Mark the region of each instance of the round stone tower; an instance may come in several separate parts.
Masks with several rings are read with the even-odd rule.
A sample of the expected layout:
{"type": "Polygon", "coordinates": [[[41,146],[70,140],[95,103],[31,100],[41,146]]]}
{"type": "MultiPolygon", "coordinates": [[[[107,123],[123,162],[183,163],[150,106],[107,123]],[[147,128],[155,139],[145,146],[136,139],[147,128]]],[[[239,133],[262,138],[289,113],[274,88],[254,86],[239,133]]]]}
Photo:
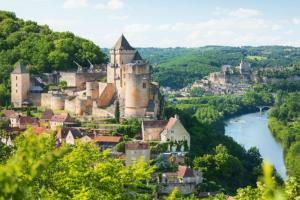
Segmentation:
{"type": "Polygon", "coordinates": [[[150,83],[151,79],[150,74],[150,68],[149,63],[143,60],[139,60],[135,62],[127,65],[126,68],[125,91],[125,117],[144,117],[145,115],[145,111],[148,105],[150,92],[150,83]]]}

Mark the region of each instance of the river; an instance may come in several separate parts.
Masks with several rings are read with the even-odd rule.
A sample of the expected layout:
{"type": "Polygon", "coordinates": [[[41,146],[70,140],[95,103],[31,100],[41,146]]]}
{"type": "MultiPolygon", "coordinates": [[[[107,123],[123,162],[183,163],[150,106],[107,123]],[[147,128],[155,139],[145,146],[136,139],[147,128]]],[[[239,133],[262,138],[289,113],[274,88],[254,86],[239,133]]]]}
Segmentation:
{"type": "Polygon", "coordinates": [[[284,163],[283,150],[279,143],[274,139],[268,127],[268,116],[266,111],[261,114],[259,112],[257,113],[246,114],[238,117],[232,118],[226,122],[225,130],[225,134],[232,137],[235,141],[242,145],[248,150],[249,148],[254,146],[258,148],[261,155],[262,155],[263,159],[273,164],[277,171],[285,181],[286,177],[286,169],[284,163]]]}

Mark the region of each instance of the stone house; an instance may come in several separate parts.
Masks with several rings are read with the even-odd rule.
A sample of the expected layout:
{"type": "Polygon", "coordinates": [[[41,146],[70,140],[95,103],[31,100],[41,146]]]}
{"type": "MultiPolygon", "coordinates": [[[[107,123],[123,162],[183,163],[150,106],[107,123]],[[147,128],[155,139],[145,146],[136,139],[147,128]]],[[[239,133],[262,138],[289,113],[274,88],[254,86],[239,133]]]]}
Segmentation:
{"type": "Polygon", "coordinates": [[[17,115],[15,116],[10,118],[10,126],[14,128],[25,129],[29,126],[39,126],[39,124],[38,119],[31,117],[27,116],[17,115]]]}
{"type": "Polygon", "coordinates": [[[179,189],[181,193],[185,195],[195,193],[196,191],[196,186],[203,181],[202,173],[198,171],[192,169],[186,166],[178,166],[178,170],[175,172],[167,172],[162,174],[162,177],[160,181],[159,188],[159,193],[164,194],[170,194],[176,186],[179,189]]]}
{"type": "Polygon", "coordinates": [[[175,117],[171,117],[168,122],[161,134],[161,140],[162,142],[173,141],[173,142],[177,141],[186,141],[189,148],[190,146],[190,136],[189,134],[180,121],[178,116],[176,114],[175,117]]]}
{"type": "Polygon", "coordinates": [[[126,163],[127,166],[129,166],[133,164],[136,161],[142,158],[145,160],[143,161],[149,161],[150,159],[150,148],[149,144],[145,143],[138,142],[136,143],[129,143],[125,144],[126,163]]]}
{"type": "Polygon", "coordinates": [[[187,146],[190,147],[190,136],[189,134],[180,121],[178,116],[176,114],[175,117],[171,117],[168,121],[162,120],[143,121],[142,124],[142,131],[143,141],[156,141],[165,142],[172,141],[174,142],[185,141],[187,142],[187,146]]]}
{"type": "Polygon", "coordinates": [[[120,142],[121,142],[122,137],[120,136],[95,136],[93,140],[97,143],[96,144],[102,151],[106,149],[111,149],[114,153],[115,149],[115,146],[120,142]]]}
{"type": "Polygon", "coordinates": [[[69,114],[67,113],[63,113],[59,114],[56,114],[51,117],[50,124],[50,128],[51,130],[55,130],[59,127],[63,127],[70,123],[74,122],[73,121],[69,114]]]}

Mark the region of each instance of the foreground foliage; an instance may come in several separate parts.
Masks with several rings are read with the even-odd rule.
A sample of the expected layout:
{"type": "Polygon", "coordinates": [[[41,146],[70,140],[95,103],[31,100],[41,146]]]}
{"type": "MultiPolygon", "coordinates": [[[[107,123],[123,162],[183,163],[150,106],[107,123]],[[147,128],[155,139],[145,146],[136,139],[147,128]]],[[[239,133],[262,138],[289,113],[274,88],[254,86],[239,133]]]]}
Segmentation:
{"type": "Polygon", "coordinates": [[[82,144],[79,143],[75,146],[66,145],[59,148],[55,148],[55,142],[53,138],[48,136],[37,136],[28,131],[17,139],[16,152],[6,161],[8,162],[0,166],[0,199],[123,199],[149,199],[152,193],[152,188],[146,185],[146,180],[149,180],[154,169],[146,163],[140,161],[130,167],[124,167],[120,160],[109,157],[109,152],[100,153],[96,145],[92,143],[82,144]]]}

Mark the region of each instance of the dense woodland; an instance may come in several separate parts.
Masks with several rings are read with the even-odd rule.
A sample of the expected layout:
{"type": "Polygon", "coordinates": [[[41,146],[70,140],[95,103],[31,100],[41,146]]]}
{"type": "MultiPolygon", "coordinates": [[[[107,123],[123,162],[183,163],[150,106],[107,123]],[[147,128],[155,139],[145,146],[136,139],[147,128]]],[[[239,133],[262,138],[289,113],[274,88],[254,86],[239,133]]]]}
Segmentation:
{"type": "Polygon", "coordinates": [[[277,96],[276,105],[272,109],[270,113],[269,127],[273,133],[275,138],[283,145],[284,150],[287,169],[288,174],[297,177],[299,180],[300,176],[300,167],[299,169],[300,163],[300,102],[299,104],[300,93],[290,93],[280,92],[277,96]]]}
{"type": "Polygon", "coordinates": [[[154,78],[163,86],[167,86],[176,89],[184,87],[205,76],[211,72],[220,70],[220,67],[225,64],[229,64],[234,66],[238,65],[241,59],[243,59],[251,63],[251,66],[256,69],[260,68],[286,66],[292,65],[296,61],[300,59],[300,48],[280,46],[245,47],[205,46],[207,47],[191,48],[168,48],[164,49],[156,48],[142,48],[139,50],[144,57],[150,60],[154,67],[154,78]]]}

